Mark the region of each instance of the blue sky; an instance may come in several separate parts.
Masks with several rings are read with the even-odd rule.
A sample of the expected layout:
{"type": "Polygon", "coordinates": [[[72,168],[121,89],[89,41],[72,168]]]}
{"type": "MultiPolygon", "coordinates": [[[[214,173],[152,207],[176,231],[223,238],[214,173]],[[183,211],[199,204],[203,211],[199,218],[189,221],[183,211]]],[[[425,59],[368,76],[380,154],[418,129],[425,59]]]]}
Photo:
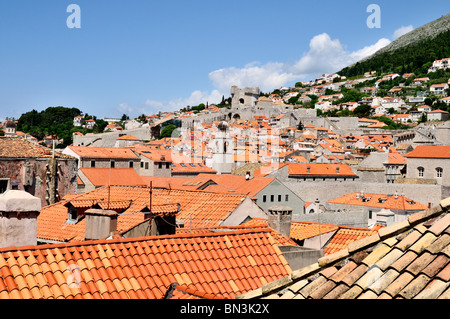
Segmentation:
{"type": "Polygon", "coordinates": [[[12,1],[2,0],[0,6],[0,119],[7,117],[19,118],[22,113],[35,109],[39,111],[51,106],[78,107],[82,112],[102,117],[120,117],[124,112],[130,116],[177,110],[185,106],[219,102],[222,96],[228,97],[231,85],[246,86],[259,86],[264,92],[300,81],[313,79],[324,73],[332,73],[394,40],[396,31],[417,28],[448,13],[450,6],[448,0],[411,1],[364,1],[360,0],[286,1],[259,1],[175,0],[167,1],[139,0],[16,0],[12,1]],[[66,21],[71,14],[66,8],[71,4],[77,4],[81,10],[81,28],[68,28],[66,21]],[[365,10],[371,3],[380,6],[381,28],[369,28],[366,22],[371,13],[365,10]]]}

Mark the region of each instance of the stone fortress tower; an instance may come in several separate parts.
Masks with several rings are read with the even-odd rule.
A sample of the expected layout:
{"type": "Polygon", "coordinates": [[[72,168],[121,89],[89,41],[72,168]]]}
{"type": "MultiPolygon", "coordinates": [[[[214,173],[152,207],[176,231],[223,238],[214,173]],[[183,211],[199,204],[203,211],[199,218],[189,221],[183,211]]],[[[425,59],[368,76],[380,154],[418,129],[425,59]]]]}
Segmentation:
{"type": "Polygon", "coordinates": [[[232,109],[238,109],[243,110],[247,108],[251,108],[255,106],[255,104],[259,97],[260,93],[259,87],[245,87],[244,89],[240,89],[236,86],[231,86],[231,96],[232,100],[231,105],[232,109]]]}

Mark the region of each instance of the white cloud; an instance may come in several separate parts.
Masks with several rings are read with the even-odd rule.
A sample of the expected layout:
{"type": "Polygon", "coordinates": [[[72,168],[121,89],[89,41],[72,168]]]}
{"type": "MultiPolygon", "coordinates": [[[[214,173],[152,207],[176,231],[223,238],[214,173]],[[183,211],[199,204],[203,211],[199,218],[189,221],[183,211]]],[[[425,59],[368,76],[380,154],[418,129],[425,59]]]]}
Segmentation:
{"type": "Polygon", "coordinates": [[[282,63],[267,63],[263,65],[259,65],[255,62],[247,65],[243,68],[232,67],[216,70],[210,73],[209,77],[215,87],[222,91],[229,91],[232,85],[236,85],[239,87],[251,86],[249,87],[259,86],[262,91],[267,91],[280,86],[287,82],[295,79],[298,75],[293,74],[286,70],[286,65],[282,63]]]}
{"type": "Polygon", "coordinates": [[[157,101],[148,99],[145,103],[147,111],[155,113],[159,111],[171,111],[178,110],[188,105],[192,106],[208,102],[211,104],[220,102],[222,95],[228,96],[231,86],[236,85],[239,87],[252,86],[250,87],[258,86],[264,92],[268,92],[287,84],[288,82],[305,79],[314,79],[325,73],[333,73],[362,59],[369,56],[390,43],[389,39],[383,38],[373,44],[349,53],[339,39],[332,39],[326,32],[313,37],[310,42],[309,49],[299,60],[292,64],[280,62],[270,62],[263,64],[256,62],[250,63],[241,68],[233,67],[229,67],[216,70],[209,73],[209,78],[215,88],[212,92],[206,92],[198,90],[193,92],[188,98],[179,98],[166,101],[157,101]]]}
{"type": "Polygon", "coordinates": [[[376,51],[390,43],[390,39],[382,38],[374,44],[353,52],[348,52],[338,39],[332,39],[326,32],[313,37],[310,42],[309,49],[297,62],[292,65],[285,63],[277,62],[273,62],[261,65],[255,62],[247,65],[242,68],[231,67],[221,69],[214,71],[209,74],[210,79],[216,87],[223,91],[228,91],[233,84],[239,87],[250,86],[259,86],[262,91],[266,92],[282,86],[291,81],[304,78],[308,78],[312,79],[325,73],[331,73],[336,72],[345,67],[375,53],[376,51]]]}
{"type": "Polygon", "coordinates": [[[394,31],[393,35],[393,39],[395,40],[405,34],[413,30],[415,28],[411,25],[407,25],[409,26],[402,26],[396,30],[394,31]]]}
{"type": "Polygon", "coordinates": [[[379,40],[374,44],[369,46],[367,46],[359,50],[355,51],[350,54],[350,56],[353,61],[352,63],[356,62],[366,57],[370,56],[376,52],[380,49],[386,46],[392,42],[387,38],[383,38],[379,40]]]}

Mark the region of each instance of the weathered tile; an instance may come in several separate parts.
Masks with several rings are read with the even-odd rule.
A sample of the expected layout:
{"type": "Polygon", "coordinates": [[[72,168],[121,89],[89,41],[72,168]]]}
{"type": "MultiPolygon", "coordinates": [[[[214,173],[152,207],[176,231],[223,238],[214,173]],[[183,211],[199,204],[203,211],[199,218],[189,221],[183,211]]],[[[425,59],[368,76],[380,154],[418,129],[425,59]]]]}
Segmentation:
{"type": "Polygon", "coordinates": [[[329,278],[329,279],[334,281],[337,282],[341,281],[342,279],[357,267],[357,265],[355,262],[351,261],[350,261],[342,267],[335,273],[330,277],[329,278]]]}
{"type": "Polygon", "coordinates": [[[362,260],[363,260],[368,256],[368,252],[364,251],[358,251],[360,252],[353,253],[349,258],[349,259],[357,264],[360,264],[362,260]]]}
{"type": "Polygon", "coordinates": [[[396,247],[403,250],[404,251],[406,250],[416,242],[422,235],[419,231],[415,230],[414,230],[411,232],[404,238],[394,247],[396,247]]]}
{"type": "Polygon", "coordinates": [[[417,254],[415,252],[411,251],[408,251],[405,253],[390,266],[391,267],[397,271],[400,272],[405,268],[414,260],[417,258],[417,254]]]}
{"type": "Polygon", "coordinates": [[[384,292],[376,299],[393,299],[391,298],[393,297],[388,294],[384,292]]]}
{"type": "Polygon", "coordinates": [[[272,281],[262,286],[262,293],[265,295],[272,292],[284,287],[292,283],[292,279],[288,276],[277,280],[272,281]]]}
{"type": "Polygon", "coordinates": [[[336,285],[333,281],[329,280],[327,282],[323,284],[317,289],[309,295],[310,298],[317,299],[321,299],[334,288],[336,287],[336,285]]]}
{"type": "Polygon", "coordinates": [[[334,267],[328,267],[324,269],[324,270],[319,273],[321,275],[325,277],[325,278],[329,278],[331,276],[335,273],[337,272],[337,268],[333,266],[334,267]]]}
{"type": "Polygon", "coordinates": [[[375,264],[377,262],[388,253],[391,249],[392,248],[384,244],[382,244],[369,254],[362,262],[368,266],[375,264]]]}
{"type": "Polygon", "coordinates": [[[329,255],[327,255],[318,259],[318,264],[322,267],[329,264],[333,263],[349,256],[349,253],[347,248],[345,248],[333,254],[329,255]]]}
{"type": "Polygon", "coordinates": [[[386,238],[395,236],[411,227],[410,222],[409,224],[408,220],[404,220],[404,221],[397,223],[391,225],[386,227],[380,228],[378,231],[379,237],[383,240],[386,238]]]}
{"type": "Polygon", "coordinates": [[[437,238],[435,235],[429,232],[427,232],[409,248],[410,250],[414,251],[419,254],[423,251],[434,242],[437,238]]]}
{"type": "Polygon", "coordinates": [[[434,280],[425,287],[419,294],[414,297],[414,299],[436,299],[450,286],[450,282],[445,282],[438,279],[434,280]]]}
{"type": "Polygon", "coordinates": [[[446,228],[450,226],[450,214],[447,214],[441,218],[434,223],[428,230],[437,236],[441,234],[446,228]]]}
{"type": "Polygon", "coordinates": [[[387,254],[377,262],[374,264],[377,266],[382,270],[384,271],[385,270],[392,264],[397,260],[403,255],[403,251],[397,248],[394,248],[390,250],[388,254],[387,254]]]}
{"type": "Polygon", "coordinates": [[[361,287],[357,286],[353,286],[338,298],[339,299],[357,299],[357,298],[363,291],[363,289],[361,287]]]}
{"type": "Polygon", "coordinates": [[[398,272],[392,269],[391,269],[385,273],[376,281],[367,288],[373,291],[378,295],[382,293],[386,287],[387,287],[399,276],[398,272]]]}
{"type": "Polygon", "coordinates": [[[406,269],[406,270],[414,275],[418,275],[420,271],[421,271],[430,263],[431,263],[436,256],[432,255],[427,252],[426,252],[422,254],[411,263],[406,269]]]}
{"type": "Polygon", "coordinates": [[[359,285],[363,290],[365,290],[371,285],[378,280],[379,280],[383,273],[378,267],[370,267],[360,279],[355,282],[355,285],[359,285]]]}
{"type": "Polygon", "coordinates": [[[399,276],[387,287],[386,287],[384,291],[394,298],[397,294],[409,284],[414,278],[414,276],[409,273],[405,272],[399,276]]]}
{"type": "Polygon", "coordinates": [[[450,210],[450,197],[447,198],[440,201],[440,206],[443,208],[448,210],[449,208],[450,210]]]}
{"type": "Polygon", "coordinates": [[[449,263],[436,275],[436,277],[442,279],[444,281],[450,281],[450,263],[449,263]]]}
{"type": "Polygon", "coordinates": [[[333,289],[327,294],[322,298],[325,299],[337,299],[343,294],[350,289],[349,288],[347,285],[343,284],[340,284],[333,289]]]}
{"type": "Polygon", "coordinates": [[[298,291],[309,283],[307,280],[301,280],[289,286],[288,289],[290,289],[293,293],[297,293],[298,291]]]}
{"type": "Polygon", "coordinates": [[[438,255],[435,259],[422,270],[422,273],[426,275],[431,278],[432,278],[440,271],[450,262],[450,258],[449,258],[445,255],[438,255]]]}
{"type": "Polygon", "coordinates": [[[359,250],[367,248],[375,244],[380,241],[380,238],[377,232],[376,234],[369,236],[359,240],[353,242],[348,245],[348,250],[350,254],[359,250]]]}
{"type": "Polygon", "coordinates": [[[436,240],[430,245],[426,248],[427,251],[433,254],[436,254],[440,252],[447,246],[450,244],[450,235],[446,234],[442,234],[444,235],[440,235],[438,239],[436,240]]]}
{"type": "Polygon", "coordinates": [[[450,287],[446,289],[437,299],[450,299],[450,287]]]}
{"type": "Polygon", "coordinates": [[[307,285],[300,290],[299,293],[300,293],[306,298],[310,296],[313,292],[326,282],[327,282],[327,279],[325,277],[321,276],[318,277],[318,278],[307,285]]]}
{"type": "Polygon", "coordinates": [[[422,274],[421,274],[410,282],[402,291],[398,294],[406,299],[411,299],[415,297],[428,283],[431,279],[426,276],[422,274]]]}
{"type": "Polygon", "coordinates": [[[292,280],[294,281],[298,279],[302,279],[303,277],[307,278],[306,277],[317,272],[321,269],[318,263],[315,263],[297,270],[293,271],[291,275],[292,280]]]}
{"type": "Polygon", "coordinates": [[[350,287],[356,281],[365,274],[368,268],[366,265],[362,264],[361,264],[341,280],[344,283],[350,287]]]}
{"type": "Polygon", "coordinates": [[[377,299],[378,297],[378,295],[372,291],[370,290],[368,291],[367,291],[362,294],[357,298],[359,299],[377,299]]]}
{"type": "Polygon", "coordinates": [[[410,215],[409,214],[408,219],[409,223],[413,225],[421,222],[439,214],[442,213],[442,208],[440,205],[433,207],[424,211],[410,215]]]}

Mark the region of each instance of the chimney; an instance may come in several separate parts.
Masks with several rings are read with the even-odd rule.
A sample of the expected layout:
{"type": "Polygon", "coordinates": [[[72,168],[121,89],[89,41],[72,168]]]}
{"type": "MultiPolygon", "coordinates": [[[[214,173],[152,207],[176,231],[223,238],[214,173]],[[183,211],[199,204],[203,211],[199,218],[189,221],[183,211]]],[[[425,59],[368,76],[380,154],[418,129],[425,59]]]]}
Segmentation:
{"type": "Polygon", "coordinates": [[[278,206],[269,207],[268,212],[269,212],[268,217],[268,221],[269,227],[282,234],[286,236],[290,236],[291,225],[292,219],[292,213],[293,209],[287,206],[276,205],[278,206]]]}
{"type": "Polygon", "coordinates": [[[246,181],[250,180],[250,173],[251,172],[247,171],[245,177],[246,181]]]}
{"type": "Polygon", "coordinates": [[[340,168],[338,165],[336,168],[336,174],[339,174],[340,172],[340,168]]]}
{"type": "Polygon", "coordinates": [[[107,238],[110,235],[117,230],[117,221],[118,213],[114,211],[110,210],[94,209],[90,209],[85,212],[85,219],[86,217],[85,226],[85,240],[95,240],[107,238]]]}
{"type": "Polygon", "coordinates": [[[395,220],[395,215],[391,210],[387,209],[383,209],[377,213],[376,216],[376,224],[387,226],[394,224],[395,220]]]}
{"type": "Polygon", "coordinates": [[[24,191],[16,190],[8,190],[0,196],[0,248],[12,246],[20,246],[37,245],[37,216],[39,215],[41,208],[41,200],[38,198],[24,191]]]}
{"type": "Polygon", "coordinates": [[[307,166],[307,174],[310,174],[310,166],[307,166]]]}

